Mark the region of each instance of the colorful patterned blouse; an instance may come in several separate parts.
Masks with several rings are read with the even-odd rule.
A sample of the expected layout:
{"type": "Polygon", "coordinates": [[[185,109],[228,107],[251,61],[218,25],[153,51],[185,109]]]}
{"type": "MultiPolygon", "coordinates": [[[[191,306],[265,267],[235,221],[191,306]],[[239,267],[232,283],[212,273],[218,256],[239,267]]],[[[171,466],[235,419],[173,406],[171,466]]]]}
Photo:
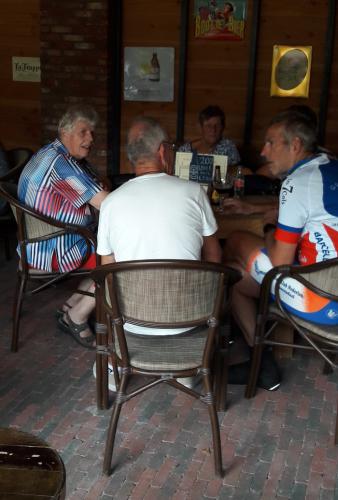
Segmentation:
{"type": "MultiPolygon", "coordinates": [[[[86,226],[90,225],[93,221],[88,202],[102,189],[86,166],[86,162],[78,162],[57,138],[53,143],[46,145],[35,154],[26,165],[20,177],[18,188],[18,196],[21,201],[44,215],[49,216],[61,221],[86,226]]],[[[52,271],[52,259],[54,254],[61,272],[69,271],[81,266],[87,249],[84,239],[75,234],[59,236],[47,241],[35,243],[28,245],[27,256],[28,262],[32,267],[48,271],[52,271]]]]}

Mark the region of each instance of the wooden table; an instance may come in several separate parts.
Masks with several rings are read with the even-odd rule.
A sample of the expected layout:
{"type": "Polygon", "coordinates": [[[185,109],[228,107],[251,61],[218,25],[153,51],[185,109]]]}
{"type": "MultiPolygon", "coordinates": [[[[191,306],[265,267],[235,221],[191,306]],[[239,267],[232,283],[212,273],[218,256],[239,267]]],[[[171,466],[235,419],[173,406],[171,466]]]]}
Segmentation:
{"type": "Polygon", "coordinates": [[[7,500],[11,499],[16,500],[29,500],[36,499],[45,500],[50,499],[61,500],[65,500],[65,485],[66,475],[64,465],[58,453],[46,443],[34,435],[11,428],[0,428],[0,500],[7,500]]]}
{"type": "MultiPolygon", "coordinates": [[[[216,234],[220,240],[226,239],[229,235],[231,233],[237,230],[243,230],[252,232],[263,237],[263,220],[264,212],[255,214],[247,215],[240,214],[222,213],[218,211],[218,206],[213,209],[218,226],[218,230],[216,234]]],[[[269,204],[273,201],[277,201],[277,197],[263,195],[261,196],[247,196],[243,198],[243,200],[253,204],[257,203],[261,204],[269,204]]]]}
{"type": "MultiPolygon", "coordinates": [[[[215,206],[214,213],[218,226],[218,230],[216,234],[220,240],[224,240],[233,232],[238,230],[249,231],[259,236],[263,237],[263,220],[264,212],[248,215],[240,214],[220,213],[215,206]]],[[[293,328],[281,323],[276,326],[274,334],[275,337],[284,342],[293,342],[294,334],[293,328]]],[[[277,201],[278,197],[262,195],[263,196],[247,196],[242,199],[250,203],[269,204],[273,201],[277,201]]],[[[274,350],[277,357],[292,357],[292,348],[275,347],[274,350]]]]}

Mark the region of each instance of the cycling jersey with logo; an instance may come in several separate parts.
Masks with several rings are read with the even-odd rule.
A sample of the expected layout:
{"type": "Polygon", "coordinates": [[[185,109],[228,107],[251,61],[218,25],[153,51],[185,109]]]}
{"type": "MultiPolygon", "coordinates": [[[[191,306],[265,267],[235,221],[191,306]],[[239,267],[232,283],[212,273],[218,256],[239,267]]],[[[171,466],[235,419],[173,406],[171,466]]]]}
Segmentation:
{"type": "MultiPolygon", "coordinates": [[[[298,243],[298,260],[301,265],[307,265],[337,257],[338,251],[338,162],[334,160],[329,160],[326,154],[321,154],[313,158],[304,160],[296,164],[289,172],[282,185],[280,196],[278,223],[274,239],[288,243],[298,243]]],[[[280,295],[283,303],[289,311],[298,316],[316,323],[328,325],[338,325],[338,303],[318,296],[293,278],[287,278],[281,282],[280,295]]],[[[266,273],[273,267],[265,249],[254,251],[248,262],[248,270],[250,274],[257,282],[261,283],[266,273]]],[[[274,289],[276,280],[274,280],[271,291],[274,298],[274,289]]]]}
{"type": "Polygon", "coordinates": [[[280,194],[279,213],[277,228],[274,239],[289,243],[298,243],[298,259],[302,266],[336,257],[338,253],[338,160],[329,160],[326,154],[321,154],[311,159],[299,162],[290,170],[287,177],[283,183],[280,194]]]}

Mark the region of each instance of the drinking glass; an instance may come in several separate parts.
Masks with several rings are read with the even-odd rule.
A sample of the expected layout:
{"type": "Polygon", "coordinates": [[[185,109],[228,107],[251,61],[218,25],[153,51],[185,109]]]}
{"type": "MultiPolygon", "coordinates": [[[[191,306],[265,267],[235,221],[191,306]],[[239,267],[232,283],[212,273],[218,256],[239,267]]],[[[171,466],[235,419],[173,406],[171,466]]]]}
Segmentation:
{"type": "Polygon", "coordinates": [[[219,195],[219,206],[218,211],[221,213],[225,212],[224,211],[223,203],[225,198],[227,198],[231,196],[233,191],[233,178],[229,176],[228,176],[224,179],[223,177],[220,181],[212,183],[214,184],[212,185],[219,195]]]}

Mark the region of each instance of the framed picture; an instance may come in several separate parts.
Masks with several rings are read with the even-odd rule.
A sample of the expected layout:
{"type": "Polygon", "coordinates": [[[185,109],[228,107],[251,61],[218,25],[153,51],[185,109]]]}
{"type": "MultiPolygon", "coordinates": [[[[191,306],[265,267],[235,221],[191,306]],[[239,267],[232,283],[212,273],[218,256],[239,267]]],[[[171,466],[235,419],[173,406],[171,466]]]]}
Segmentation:
{"type": "Polygon", "coordinates": [[[238,41],[243,39],[246,19],[247,0],[233,0],[229,2],[222,0],[195,0],[194,5],[194,29],[196,38],[202,38],[206,40],[227,40],[238,41]]]}
{"type": "Polygon", "coordinates": [[[312,50],[312,46],[295,46],[273,45],[271,85],[270,96],[295,97],[308,97],[309,93],[310,76],[311,68],[312,50]]]}
{"type": "Polygon", "coordinates": [[[138,101],[169,102],[174,101],[174,48],[170,47],[125,47],[124,52],[124,99],[127,101],[138,101]]]}

